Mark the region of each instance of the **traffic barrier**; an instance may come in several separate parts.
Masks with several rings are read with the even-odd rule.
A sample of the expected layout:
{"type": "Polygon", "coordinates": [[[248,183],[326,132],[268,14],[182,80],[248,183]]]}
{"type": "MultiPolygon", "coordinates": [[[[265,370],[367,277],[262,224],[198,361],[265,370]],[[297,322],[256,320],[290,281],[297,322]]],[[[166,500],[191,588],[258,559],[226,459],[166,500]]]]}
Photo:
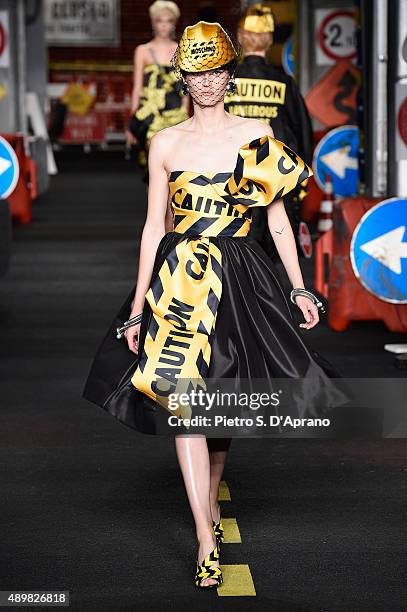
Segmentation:
{"type": "Polygon", "coordinates": [[[13,191],[7,198],[9,202],[12,217],[22,223],[29,223],[32,219],[32,201],[36,196],[37,192],[36,181],[36,169],[34,160],[27,155],[25,149],[24,134],[0,134],[14,149],[19,165],[19,176],[18,181],[13,191]]]}
{"type": "Polygon", "coordinates": [[[372,292],[365,288],[356,276],[352,266],[350,255],[350,249],[353,232],[364,214],[382,200],[377,198],[371,199],[357,197],[355,198],[345,198],[336,203],[333,209],[333,228],[318,238],[314,246],[315,250],[315,288],[328,298],[329,307],[328,316],[328,324],[334,331],[344,331],[352,321],[361,320],[382,320],[390,331],[399,332],[407,332],[407,304],[392,303],[379,298],[372,292]]]}
{"type": "Polygon", "coordinates": [[[333,250],[333,229],[331,228],[320,236],[316,241],[314,245],[314,251],[315,255],[314,264],[314,283],[316,290],[320,292],[327,300],[329,296],[329,272],[331,267],[333,250]]]}
{"type": "Polygon", "coordinates": [[[11,253],[12,237],[12,224],[10,210],[8,201],[3,199],[4,200],[0,200],[0,278],[7,274],[9,267],[11,253]]]}
{"type": "Polygon", "coordinates": [[[321,235],[332,228],[333,206],[334,208],[335,198],[333,192],[333,188],[331,176],[327,174],[326,178],[324,192],[324,196],[320,203],[320,207],[317,228],[319,234],[321,235]]]}

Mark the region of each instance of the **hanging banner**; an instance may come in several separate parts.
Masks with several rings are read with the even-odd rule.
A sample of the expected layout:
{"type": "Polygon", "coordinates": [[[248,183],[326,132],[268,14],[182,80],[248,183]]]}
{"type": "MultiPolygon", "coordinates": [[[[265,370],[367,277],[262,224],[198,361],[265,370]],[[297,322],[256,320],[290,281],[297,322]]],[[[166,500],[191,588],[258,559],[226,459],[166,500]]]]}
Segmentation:
{"type": "Polygon", "coordinates": [[[119,44],[118,9],[118,0],[83,0],[79,2],[75,0],[45,0],[44,4],[45,14],[45,30],[47,44],[54,46],[114,46],[119,44]]]}

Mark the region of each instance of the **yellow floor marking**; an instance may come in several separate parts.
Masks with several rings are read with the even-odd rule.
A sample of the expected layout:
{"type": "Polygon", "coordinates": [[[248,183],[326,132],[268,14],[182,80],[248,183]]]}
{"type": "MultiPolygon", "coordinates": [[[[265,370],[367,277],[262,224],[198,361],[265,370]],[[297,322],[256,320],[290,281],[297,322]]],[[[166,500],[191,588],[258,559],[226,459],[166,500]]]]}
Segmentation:
{"type": "Polygon", "coordinates": [[[218,501],[230,501],[231,499],[229,488],[226,482],[227,481],[221,480],[220,483],[219,490],[218,501]]]}
{"type": "Polygon", "coordinates": [[[251,573],[248,565],[243,564],[235,565],[226,565],[220,564],[222,571],[224,583],[216,589],[218,596],[256,596],[256,593],[251,573]]]}
{"type": "MultiPolygon", "coordinates": [[[[256,596],[256,592],[249,565],[245,564],[226,565],[220,564],[222,570],[224,582],[217,590],[218,596],[256,596]]],[[[225,536],[224,543],[241,543],[241,537],[236,518],[222,518],[222,522],[225,536]]],[[[220,480],[218,501],[231,501],[230,490],[225,480],[220,480]]]]}
{"type": "Polygon", "coordinates": [[[222,518],[222,523],[224,530],[224,543],[241,543],[241,537],[237,522],[235,518],[222,518]]]}

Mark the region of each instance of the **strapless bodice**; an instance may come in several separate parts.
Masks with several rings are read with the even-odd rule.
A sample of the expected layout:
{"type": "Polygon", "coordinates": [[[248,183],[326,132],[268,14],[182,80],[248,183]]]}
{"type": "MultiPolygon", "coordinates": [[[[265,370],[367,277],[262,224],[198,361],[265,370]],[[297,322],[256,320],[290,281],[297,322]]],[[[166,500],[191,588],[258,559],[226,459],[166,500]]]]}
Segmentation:
{"type": "Polygon", "coordinates": [[[213,173],[205,173],[183,170],[170,172],[169,179],[169,187],[172,209],[174,217],[174,232],[190,235],[213,236],[245,236],[249,233],[251,221],[251,211],[244,207],[232,202],[226,188],[227,182],[233,173],[229,172],[213,173]]]}
{"type": "Polygon", "coordinates": [[[193,234],[205,236],[245,236],[249,233],[251,222],[251,208],[257,206],[266,206],[281,198],[306,180],[312,173],[311,168],[294,152],[282,142],[267,134],[239,147],[234,172],[205,173],[185,170],[176,170],[171,172],[168,179],[171,205],[174,217],[174,231],[178,233],[193,234]]]}

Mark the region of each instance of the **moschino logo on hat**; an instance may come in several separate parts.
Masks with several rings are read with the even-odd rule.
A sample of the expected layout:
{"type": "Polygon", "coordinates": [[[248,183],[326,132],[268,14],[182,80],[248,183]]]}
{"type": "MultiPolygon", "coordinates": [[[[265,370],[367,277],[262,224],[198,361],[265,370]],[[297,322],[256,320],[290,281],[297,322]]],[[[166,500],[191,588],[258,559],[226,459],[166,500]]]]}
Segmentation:
{"type": "Polygon", "coordinates": [[[198,43],[193,43],[190,50],[191,55],[198,56],[202,56],[211,55],[215,54],[216,50],[216,47],[214,43],[211,43],[202,42],[198,43]]]}

